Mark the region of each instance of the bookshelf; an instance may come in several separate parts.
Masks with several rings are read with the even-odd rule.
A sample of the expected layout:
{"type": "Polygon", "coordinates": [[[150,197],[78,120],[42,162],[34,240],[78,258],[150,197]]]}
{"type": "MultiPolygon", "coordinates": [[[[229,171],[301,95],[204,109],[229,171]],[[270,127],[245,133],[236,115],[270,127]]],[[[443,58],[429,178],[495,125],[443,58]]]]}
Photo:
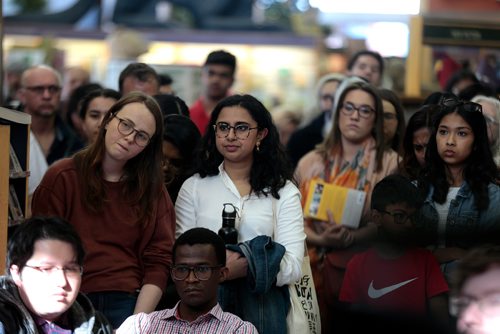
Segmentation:
{"type": "Polygon", "coordinates": [[[28,197],[29,155],[29,143],[31,116],[25,113],[12,110],[0,107],[0,260],[0,271],[3,275],[5,271],[5,264],[9,226],[12,226],[19,222],[26,214],[28,206],[28,197]]]}

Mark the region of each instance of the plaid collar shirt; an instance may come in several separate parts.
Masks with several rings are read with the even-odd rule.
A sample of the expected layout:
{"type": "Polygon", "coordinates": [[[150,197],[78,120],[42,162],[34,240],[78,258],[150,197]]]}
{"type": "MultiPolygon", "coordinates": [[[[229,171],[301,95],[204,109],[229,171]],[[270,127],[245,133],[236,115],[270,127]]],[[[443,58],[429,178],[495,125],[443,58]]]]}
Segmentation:
{"type": "Polygon", "coordinates": [[[132,316],[126,319],[124,323],[117,329],[116,334],[182,334],[186,333],[195,334],[215,334],[219,333],[224,334],[234,333],[241,334],[258,334],[256,328],[250,323],[242,320],[237,316],[227,312],[223,312],[222,308],[217,303],[208,313],[199,317],[191,323],[180,318],[178,311],[179,302],[173,309],[169,309],[153,312],[149,314],[141,313],[132,316]]]}

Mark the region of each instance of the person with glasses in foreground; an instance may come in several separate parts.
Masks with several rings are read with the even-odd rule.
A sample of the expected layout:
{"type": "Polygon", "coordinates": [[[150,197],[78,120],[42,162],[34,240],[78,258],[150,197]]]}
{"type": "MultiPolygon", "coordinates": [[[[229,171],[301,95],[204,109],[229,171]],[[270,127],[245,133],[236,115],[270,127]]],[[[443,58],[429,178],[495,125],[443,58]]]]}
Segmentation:
{"type": "Polygon", "coordinates": [[[116,334],[134,334],[147,333],[168,334],[193,332],[194,333],[237,333],[242,334],[257,333],[256,328],[251,324],[228,312],[224,312],[217,302],[218,285],[226,280],[228,272],[226,265],[226,250],[223,240],[214,232],[205,228],[193,228],[180,235],[173,246],[173,263],[170,273],[180,298],[174,308],[157,311],[149,314],[141,313],[129,317],[117,330],[116,334]]]}
{"type": "Polygon", "coordinates": [[[32,217],[16,227],[9,240],[7,259],[7,276],[0,277],[0,333],[97,333],[101,334],[112,333],[112,329],[109,323],[100,313],[95,311],[90,301],[79,291],[82,278],[82,269],[84,254],[82,242],[75,230],[71,225],[62,219],[55,217],[32,217]]]}
{"type": "MultiPolygon", "coordinates": [[[[180,190],[175,204],[177,221],[176,236],[194,227],[204,227],[216,232],[222,227],[222,212],[224,203],[231,203],[237,210],[236,226],[239,243],[265,238],[269,238],[267,246],[259,252],[247,257],[238,252],[228,250],[227,265],[228,271],[226,287],[234,286],[238,293],[245,294],[245,300],[241,295],[237,302],[241,312],[231,309],[229,311],[254,324],[260,333],[286,333],[286,312],[290,298],[279,294],[301,276],[301,268],[304,252],[304,236],[303,217],[299,191],[292,181],[292,168],[280,143],[278,132],[268,111],[260,101],[250,95],[232,95],[218,103],[211,115],[210,125],[202,139],[201,149],[197,160],[196,173],[185,181],[180,190]],[[266,282],[255,282],[267,288],[264,294],[254,293],[249,283],[254,278],[255,270],[262,274],[258,278],[266,277],[266,282]],[[278,248],[284,251],[278,255],[272,251],[278,248]],[[258,261],[255,267],[248,265],[254,261],[258,261]],[[268,259],[267,266],[262,265],[268,259]]],[[[228,312],[227,306],[221,302],[224,310],[228,312]]]]}
{"type": "Polygon", "coordinates": [[[471,334],[476,333],[489,334],[498,333],[500,326],[500,246],[496,245],[485,245],[471,250],[462,258],[453,274],[454,281],[453,288],[453,296],[451,300],[451,311],[457,318],[457,332],[465,334],[471,334]]]}
{"type": "Polygon", "coordinates": [[[440,270],[438,262],[429,250],[417,247],[414,225],[415,214],[422,204],[422,197],[417,187],[407,178],[401,175],[389,175],[376,184],[372,192],[371,209],[372,220],[378,227],[377,237],[372,248],[362,253],[355,255],[348,264],[340,293],[340,300],[347,303],[373,313],[390,314],[400,314],[438,323],[444,326],[449,325],[448,308],[448,286],[440,270]]]}
{"type": "Polygon", "coordinates": [[[307,198],[311,181],[318,179],[339,186],[366,192],[366,201],[357,205],[363,206],[363,214],[360,221],[350,222],[351,226],[360,224],[357,229],[349,228],[335,222],[332,214],[328,222],[306,218],[305,225],[312,270],[322,316],[322,328],[326,328],[333,323],[331,311],[337,301],[346,265],[350,258],[366,246],[366,242],[372,239],[376,234],[376,226],[371,222],[369,213],[370,205],[369,201],[372,188],[379,180],[396,170],[398,154],[385,145],[383,126],[383,109],[381,100],[375,88],[367,83],[358,81],[347,84],[341,92],[337,91],[338,97],[336,107],[333,114],[333,127],[323,142],[314,150],[305,155],[299,162],[295,174],[300,184],[303,199],[307,198]]]}
{"type": "Polygon", "coordinates": [[[426,236],[425,245],[434,249],[434,253],[449,283],[450,273],[468,249],[489,242],[498,242],[500,234],[500,202],[499,171],[493,159],[488,140],[486,122],[479,104],[461,101],[452,94],[444,94],[438,104],[440,108],[434,118],[433,131],[429,140],[426,153],[426,164],[418,179],[418,184],[426,198],[416,220],[417,226],[426,236]]]}
{"type": "Polygon", "coordinates": [[[38,215],[56,215],[67,219],[78,231],[88,252],[81,290],[87,294],[98,310],[102,311],[116,329],[132,313],[154,311],[167,282],[175,231],[175,210],[163,182],[162,159],[163,117],[158,105],[152,97],[139,92],[133,92],[121,98],[109,110],[104,118],[95,142],[72,157],[61,160],[50,167],[33,196],[33,214],[38,215]]]}

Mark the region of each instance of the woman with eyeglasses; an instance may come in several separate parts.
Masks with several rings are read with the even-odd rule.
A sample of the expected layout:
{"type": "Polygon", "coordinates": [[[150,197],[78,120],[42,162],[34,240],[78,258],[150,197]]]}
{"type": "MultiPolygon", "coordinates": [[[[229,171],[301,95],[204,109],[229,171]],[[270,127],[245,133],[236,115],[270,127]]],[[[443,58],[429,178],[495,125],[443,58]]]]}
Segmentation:
{"type": "Polygon", "coordinates": [[[398,156],[393,150],[386,147],[383,129],[383,110],[381,100],[375,88],[368,83],[356,82],[349,85],[340,93],[334,114],[333,128],[323,142],[299,161],[295,174],[300,184],[303,199],[306,198],[312,180],[320,179],[332,184],[365,192],[367,199],[364,204],[362,221],[350,222],[354,225],[359,224],[359,228],[354,229],[339,225],[333,219],[333,214],[327,222],[309,219],[305,219],[305,228],[314,277],[323,319],[322,328],[327,327],[331,321],[330,311],[338,297],[346,265],[352,255],[376,234],[376,227],[368,221],[370,191],[378,181],[396,169],[398,156]]]}
{"type": "Polygon", "coordinates": [[[82,239],[87,253],[85,260],[81,290],[87,294],[96,308],[103,312],[115,329],[132,313],[153,311],[162,295],[162,291],[166,286],[175,231],[175,214],[173,205],[163,183],[162,160],[163,120],[162,113],[154,99],[142,93],[134,92],[123,97],[111,107],[104,118],[95,142],[72,157],[59,161],[50,167],[33,196],[33,215],[53,215],[63,217],[74,226],[82,239]]]}
{"type": "Polygon", "coordinates": [[[427,147],[426,164],[418,180],[419,186],[427,197],[416,221],[428,244],[433,246],[435,256],[442,265],[442,271],[448,279],[451,271],[467,249],[488,242],[498,242],[500,227],[500,201],[499,172],[492,156],[488,141],[486,123],[479,104],[459,101],[454,95],[446,95],[441,98],[440,109],[434,118],[432,134],[427,147]]]}
{"type": "MultiPolygon", "coordinates": [[[[192,227],[204,227],[216,232],[222,227],[222,214],[224,203],[231,203],[237,210],[236,227],[238,234],[238,242],[249,242],[261,236],[269,236],[277,247],[284,247],[284,253],[274,266],[270,262],[255,269],[248,265],[250,259],[239,253],[228,250],[227,263],[229,270],[228,278],[230,282],[246,282],[253,269],[266,271],[265,276],[276,269],[275,274],[269,277],[269,282],[275,281],[275,286],[285,288],[301,276],[301,268],[304,252],[304,233],[303,218],[299,191],[292,181],[293,171],[279,140],[279,135],[269,112],[260,101],[250,95],[236,95],[225,98],[213,110],[207,131],[203,137],[195,174],[183,183],[175,204],[177,225],[176,230],[177,237],[192,227]]],[[[263,295],[255,295],[252,300],[259,300],[267,305],[268,309],[251,309],[248,303],[240,300],[238,306],[244,308],[240,315],[244,320],[251,321],[261,333],[286,333],[286,314],[279,314],[275,307],[282,302],[274,300],[270,302],[270,292],[263,295]]],[[[270,245],[261,250],[276,248],[270,245]]]]}

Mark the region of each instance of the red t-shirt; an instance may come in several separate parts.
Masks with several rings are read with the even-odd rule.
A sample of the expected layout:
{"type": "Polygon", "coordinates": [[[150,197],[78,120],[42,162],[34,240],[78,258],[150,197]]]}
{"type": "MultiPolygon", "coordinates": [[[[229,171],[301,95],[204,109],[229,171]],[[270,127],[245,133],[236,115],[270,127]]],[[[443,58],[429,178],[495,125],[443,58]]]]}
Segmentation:
{"type": "Polygon", "coordinates": [[[361,304],[381,310],[404,312],[416,314],[425,314],[427,310],[427,299],[448,291],[448,286],[440,270],[439,265],[432,253],[425,249],[417,248],[410,249],[403,255],[396,259],[383,259],[373,248],[353,257],[348,264],[340,293],[340,300],[354,304],[361,304]]]}
{"type": "Polygon", "coordinates": [[[199,97],[190,108],[189,110],[191,119],[198,128],[202,136],[206,133],[206,128],[209,123],[210,119],[208,115],[207,114],[202,101],[202,97],[199,97]]]}

